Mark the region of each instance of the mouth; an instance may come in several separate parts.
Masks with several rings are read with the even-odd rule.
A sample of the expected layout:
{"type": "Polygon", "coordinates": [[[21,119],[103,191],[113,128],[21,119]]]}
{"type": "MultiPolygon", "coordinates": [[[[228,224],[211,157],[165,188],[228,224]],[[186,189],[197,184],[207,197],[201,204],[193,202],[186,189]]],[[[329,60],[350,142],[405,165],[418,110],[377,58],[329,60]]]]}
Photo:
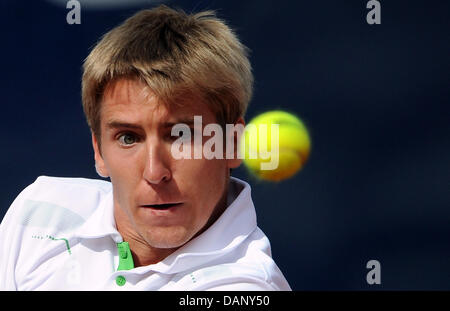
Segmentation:
{"type": "Polygon", "coordinates": [[[174,207],[181,205],[183,203],[167,203],[165,204],[158,204],[142,205],[142,207],[146,208],[150,208],[156,210],[167,210],[174,207]]]}

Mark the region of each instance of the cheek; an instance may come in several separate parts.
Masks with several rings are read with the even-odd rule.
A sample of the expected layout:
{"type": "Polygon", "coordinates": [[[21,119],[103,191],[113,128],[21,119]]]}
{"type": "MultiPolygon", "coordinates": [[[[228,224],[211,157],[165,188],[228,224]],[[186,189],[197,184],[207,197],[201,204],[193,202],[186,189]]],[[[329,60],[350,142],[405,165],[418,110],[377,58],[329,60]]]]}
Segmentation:
{"type": "Polygon", "coordinates": [[[127,197],[133,192],[142,177],[141,170],[141,164],[139,152],[127,152],[131,150],[110,150],[109,156],[105,157],[105,164],[108,170],[112,184],[114,185],[114,190],[120,199],[121,201],[129,199],[127,197]]]}
{"type": "Polygon", "coordinates": [[[183,163],[178,163],[180,164],[174,172],[174,177],[178,185],[183,188],[183,193],[189,193],[199,210],[198,212],[201,213],[201,218],[208,218],[210,214],[222,196],[225,189],[225,184],[227,175],[227,167],[224,160],[182,160],[183,163]]]}
{"type": "Polygon", "coordinates": [[[227,168],[226,161],[215,159],[210,160],[204,159],[186,159],[182,160],[177,160],[172,172],[175,180],[183,184],[194,188],[198,188],[197,185],[202,185],[207,184],[210,188],[217,184],[217,181],[221,181],[226,178],[227,168]]]}
{"type": "Polygon", "coordinates": [[[111,145],[105,153],[104,160],[107,167],[111,174],[118,176],[129,178],[136,174],[141,168],[143,152],[143,147],[138,145],[133,148],[128,149],[124,149],[111,145]]]}

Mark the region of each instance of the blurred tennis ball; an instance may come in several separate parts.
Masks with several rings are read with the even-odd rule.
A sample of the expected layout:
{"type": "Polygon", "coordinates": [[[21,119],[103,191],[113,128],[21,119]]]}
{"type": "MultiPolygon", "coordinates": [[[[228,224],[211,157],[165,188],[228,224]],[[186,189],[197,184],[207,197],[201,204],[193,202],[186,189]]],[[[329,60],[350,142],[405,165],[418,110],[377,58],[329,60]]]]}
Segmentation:
{"type": "Polygon", "coordinates": [[[242,136],[240,144],[241,157],[243,157],[243,162],[250,172],[259,179],[270,181],[281,181],[289,178],[293,176],[303,167],[309,156],[311,146],[310,137],[307,129],[300,118],[291,113],[280,110],[275,110],[259,114],[248,123],[242,136]]]}

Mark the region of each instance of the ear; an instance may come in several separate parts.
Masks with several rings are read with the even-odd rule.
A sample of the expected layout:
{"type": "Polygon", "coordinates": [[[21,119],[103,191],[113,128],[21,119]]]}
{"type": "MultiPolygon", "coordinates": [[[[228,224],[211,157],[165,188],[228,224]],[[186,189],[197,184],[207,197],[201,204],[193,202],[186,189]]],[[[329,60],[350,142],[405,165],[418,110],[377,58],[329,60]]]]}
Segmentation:
{"type": "Polygon", "coordinates": [[[94,149],[95,166],[97,174],[102,177],[105,178],[109,177],[109,174],[104,161],[101,154],[100,149],[96,136],[91,131],[93,149],[94,149]]]}
{"type": "MultiPolygon", "coordinates": [[[[236,131],[226,131],[226,150],[231,147],[233,151],[233,154],[231,158],[229,154],[227,157],[227,164],[228,168],[233,169],[238,167],[241,165],[242,161],[243,160],[238,157],[238,152],[240,144],[241,136],[244,132],[236,131]],[[230,147],[229,144],[233,144],[230,147]]],[[[245,124],[245,120],[241,117],[234,123],[236,129],[240,128],[239,127],[244,130],[245,124]]]]}

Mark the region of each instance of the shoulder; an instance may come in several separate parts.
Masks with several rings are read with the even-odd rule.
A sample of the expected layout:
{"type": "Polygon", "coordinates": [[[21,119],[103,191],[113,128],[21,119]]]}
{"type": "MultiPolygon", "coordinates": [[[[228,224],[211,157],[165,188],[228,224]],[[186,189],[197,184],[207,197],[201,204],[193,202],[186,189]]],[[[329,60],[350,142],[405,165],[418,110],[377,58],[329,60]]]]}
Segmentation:
{"type": "Polygon", "coordinates": [[[86,193],[87,192],[109,192],[111,189],[111,183],[107,181],[95,179],[81,178],[55,177],[45,176],[39,176],[29,187],[33,190],[40,192],[44,191],[43,192],[44,196],[50,194],[52,199],[58,192],[67,193],[72,191],[76,191],[75,195],[80,192],[86,193]]]}
{"type": "Polygon", "coordinates": [[[198,267],[183,275],[178,285],[180,288],[192,290],[229,291],[290,291],[291,289],[286,279],[271,256],[270,245],[269,241],[265,234],[257,227],[252,234],[242,243],[231,252],[212,261],[202,267],[198,267]]]}
{"type": "Polygon", "coordinates": [[[9,208],[0,225],[0,289],[16,289],[21,275],[27,278],[30,271],[41,266],[42,262],[49,259],[48,254],[57,254],[65,250],[65,244],[59,243],[45,243],[49,240],[60,234],[64,233],[65,237],[70,237],[70,233],[83,224],[88,217],[96,210],[102,200],[107,197],[111,190],[109,183],[104,181],[79,178],[63,178],[40,176],[19,194],[9,208]]]}
{"type": "Polygon", "coordinates": [[[265,290],[280,290],[285,291],[291,289],[285,277],[272,256],[270,240],[258,226],[242,245],[241,252],[245,252],[245,255],[238,260],[236,267],[242,269],[242,273],[245,271],[253,280],[257,280],[260,282],[251,282],[252,284],[248,290],[263,290],[257,288],[265,288],[265,290]]]}
{"type": "Polygon", "coordinates": [[[108,181],[82,178],[71,178],[40,176],[30,185],[23,190],[15,200],[8,211],[8,214],[13,214],[16,221],[25,226],[37,226],[54,224],[67,227],[79,225],[88,217],[93,213],[105,195],[111,191],[111,185],[108,181]]]}

